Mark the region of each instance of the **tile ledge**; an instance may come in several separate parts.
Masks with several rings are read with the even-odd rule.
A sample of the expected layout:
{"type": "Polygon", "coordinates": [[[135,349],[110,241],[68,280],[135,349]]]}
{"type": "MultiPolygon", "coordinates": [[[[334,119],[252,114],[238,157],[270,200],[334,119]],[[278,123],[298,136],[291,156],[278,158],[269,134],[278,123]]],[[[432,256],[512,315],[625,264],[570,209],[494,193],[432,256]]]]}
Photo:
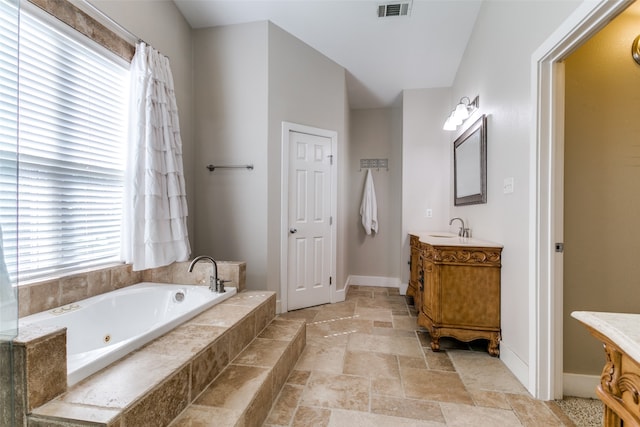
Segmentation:
{"type": "MultiPolygon", "coordinates": [[[[193,362],[205,349],[231,331],[235,326],[249,317],[256,315],[261,308],[269,303],[270,299],[275,299],[275,292],[267,291],[242,291],[222,303],[212,307],[207,310],[214,310],[218,306],[240,296],[258,293],[263,297],[259,303],[251,306],[246,315],[236,321],[234,325],[224,328],[226,329],[221,335],[216,335],[213,339],[176,365],[175,369],[150,384],[143,393],[132,398],[129,403],[120,408],[81,402],[67,402],[61,399],[71,391],[77,392],[85,387],[89,395],[94,384],[89,383],[86,379],[71,387],[66,392],[32,411],[27,418],[36,422],[50,421],[67,423],[68,426],[93,425],[98,426],[117,426],[127,412],[138,405],[143,405],[145,398],[149,397],[160,386],[173,377],[180,371],[193,362]],[[70,407],[77,408],[80,415],[70,418],[65,416],[70,407]],[[97,413],[111,414],[111,417],[102,418],[98,422],[94,418],[97,413]],[[95,410],[96,414],[92,414],[90,407],[95,410]],[[68,408],[60,411],[55,408],[68,408]]],[[[190,319],[160,337],[128,355],[94,375],[104,375],[105,381],[109,380],[108,373],[111,367],[126,360],[131,355],[143,352],[152,344],[181,326],[188,324],[194,319],[190,319]]],[[[37,340],[60,333],[66,333],[66,328],[54,328],[58,330],[50,331],[37,340]]],[[[253,341],[262,331],[254,331],[253,341]]],[[[187,407],[194,400],[196,396],[191,396],[191,401],[187,403],[187,407]]],[[[272,312],[269,324],[275,316],[275,312],[272,312]]],[[[231,359],[226,366],[232,363],[231,359]]]]}

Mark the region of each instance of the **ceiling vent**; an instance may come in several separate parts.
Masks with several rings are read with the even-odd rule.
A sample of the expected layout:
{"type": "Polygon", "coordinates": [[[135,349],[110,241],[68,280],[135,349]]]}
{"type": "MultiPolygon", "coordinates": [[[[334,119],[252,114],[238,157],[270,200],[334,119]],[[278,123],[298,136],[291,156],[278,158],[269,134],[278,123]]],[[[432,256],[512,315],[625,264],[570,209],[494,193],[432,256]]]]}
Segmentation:
{"type": "Polygon", "coordinates": [[[409,16],[411,9],[411,1],[402,1],[400,2],[394,2],[383,4],[378,5],[378,18],[409,16]]]}

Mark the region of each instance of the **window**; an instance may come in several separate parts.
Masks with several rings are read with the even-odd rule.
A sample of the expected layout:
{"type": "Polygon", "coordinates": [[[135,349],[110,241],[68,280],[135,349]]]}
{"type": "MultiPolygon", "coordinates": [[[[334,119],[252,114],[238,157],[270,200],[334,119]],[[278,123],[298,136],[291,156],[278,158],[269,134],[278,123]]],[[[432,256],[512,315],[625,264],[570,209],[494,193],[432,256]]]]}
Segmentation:
{"type": "MultiPolygon", "coordinates": [[[[18,66],[18,39],[17,35],[18,17],[17,1],[0,0],[0,240],[0,257],[6,247],[16,248],[17,202],[17,154],[18,128],[16,119],[18,110],[17,99],[17,90],[18,86],[16,77],[18,66]]],[[[6,310],[8,302],[14,301],[13,292],[8,292],[7,287],[11,285],[11,281],[5,265],[0,262],[0,330],[5,331],[12,328],[8,323],[9,317],[6,310]]],[[[15,275],[15,267],[10,271],[15,275]]]]}
{"type": "MultiPolygon", "coordinates": [[[[121,211],[125,157],[128,79],[128,64],[97,44],[42,12],[24,8],[28,2],[22,2],[19,34],[18,111],[19,136],[18,159],[18,230],[4,230],[6,242],[18,242],[16,246],[7,245],[4,249],[9,272],[18,271],[18,277],[11,277],[14,283],[27,281],[119,261],[121,211]]],[[[10,54],[0,50],[0,63],[16,59],[2,57],[10,54]]]]}

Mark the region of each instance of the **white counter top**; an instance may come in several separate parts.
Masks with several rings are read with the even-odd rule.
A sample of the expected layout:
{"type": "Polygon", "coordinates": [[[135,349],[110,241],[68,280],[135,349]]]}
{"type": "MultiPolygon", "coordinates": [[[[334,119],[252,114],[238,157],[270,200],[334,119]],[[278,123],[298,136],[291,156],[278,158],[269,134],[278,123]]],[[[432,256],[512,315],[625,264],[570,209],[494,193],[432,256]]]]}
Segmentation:
{"type": "Polygon", "coordinates": [[[630,357],[635,360],[640,361],[640,314],[599,312],[581,311],[575,311],[570,315],[607,338],[617,346],[630,357]]]}
{"type": "Polygon", "coordinates": [[[471,238],[464,238],[452,233],[446,232],[439,232],[435,231],[431,232],[427,231],[423,231],[419,232],[409,232],[410,235],[417,236],[420,241],[434,246],[449,246],[472,247],[487,247],[502,248],[503,245],[494,242],[471,238]]]}

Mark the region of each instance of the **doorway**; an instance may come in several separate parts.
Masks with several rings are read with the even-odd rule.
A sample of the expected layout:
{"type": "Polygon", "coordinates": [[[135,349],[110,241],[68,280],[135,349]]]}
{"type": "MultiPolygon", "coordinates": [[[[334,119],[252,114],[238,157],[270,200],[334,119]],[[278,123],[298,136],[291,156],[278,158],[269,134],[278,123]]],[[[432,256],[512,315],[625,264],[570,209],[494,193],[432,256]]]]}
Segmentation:
{"type": "Polygon", "coordinates": [[[563,394],[563,258],[561,251],[556,251],[556,242],[563,242],[563,225],[564,131],[564,68],[562,62],[568,55],[606,25],[610,20],[632,4],[632,0],[603,1],[596,3],[583,3],[543,45],[533,54],[532,71],[534,93],[537,103],[534,117],[535,131],[531,165],[535,190],[531,195],[536,199],[532,204],[530,238],[535,247],[531,258],[530,305],[531,318],[529,368],[529,389],[535,397],[546,400],[560,398],[563,394]]]}
{"type": "Polygon", "coordinates": [[[565,67],[564,206],[564,253],[563,304],[564,308],[563,341],[563,390],[566,395],[595,397],[595,387],[599,382],[604,360],[601,342],[590,335],[584,326],[571,317],[571,312],[578,310],[614,312],[635,312],[640,305],[640,295],[637,291],[640,266],[637,262],[637,255],[640,250],[640,229],[634,226],[640,216],[640,199],[636,196],[635,183],[640,182],[638,135],[640,131],[637,101],[640,97],[640,65],[633,61],[629,49],[638,32],[640,21],[640,3],[636,2],[627,8],[576,50],[564,61],[565,67]]]}
{"type": "Polygon", "coordinates": [[[337,132],[289,123],[283,123],[282,134],[282,211],[281,234],[281,307],[283,312],[332,302],[332,291],[335,287],[336,245],[336,206],[337,202],[336,169],[336,148],[337,132]]]}

